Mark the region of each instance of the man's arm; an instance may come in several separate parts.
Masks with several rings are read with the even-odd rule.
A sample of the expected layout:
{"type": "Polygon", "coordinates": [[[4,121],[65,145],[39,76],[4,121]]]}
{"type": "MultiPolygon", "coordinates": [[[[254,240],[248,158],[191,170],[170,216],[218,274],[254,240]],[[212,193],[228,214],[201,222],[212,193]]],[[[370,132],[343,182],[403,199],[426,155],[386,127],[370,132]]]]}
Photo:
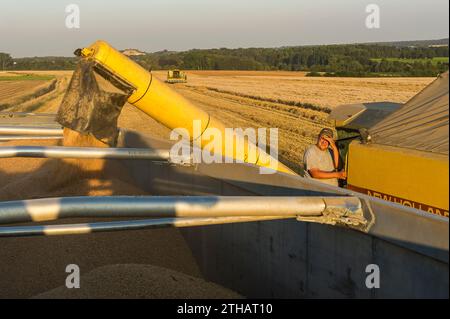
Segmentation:
{"type": "Polygon", "coordinates": [[[323,138],[326,139],[328,141],[333,154],[334,164],[335,169],[338,169],[339,165],[339,151],[333,138],[325,137],[323,138]]]}
{"type": "Polygon", "coordinates": [[[319,179],[329,179],[333,178],[344,179],[346,178],[346,173],[345,171],[335,172],[334,171],[332,172],[323,171],[316,168],[312,168],[308,170],[309,174],[314,178],[319,179]]]}

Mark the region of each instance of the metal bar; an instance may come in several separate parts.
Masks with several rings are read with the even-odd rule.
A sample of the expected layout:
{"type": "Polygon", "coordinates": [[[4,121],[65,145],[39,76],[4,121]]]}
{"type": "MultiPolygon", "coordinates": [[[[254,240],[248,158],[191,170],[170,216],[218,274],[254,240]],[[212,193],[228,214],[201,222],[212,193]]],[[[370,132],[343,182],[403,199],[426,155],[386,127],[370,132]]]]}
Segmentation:
{"type": "Polygon", "coordinates": [[[96,197],[70,197],[37,199],[16,201],[0,202],[0,224],[36,221],[47,221],[65,218],[92,217],[218,217],[245,216],[282,216],[286,217],[307,216],[321,216],[328,207],[345,209],[351,212],[356,212],[360,210],[361,206],[359,199],[355,197],[332,197],[256,196],[103,196],[96,197]]]}
{"type": "Polygon", "coordinates": [[[4,125],[0,126],[0,135],[45,135],[60,136],[64,133],[62,128],[50,127],[28,126],[2,126],[4,125]]]}
{"type": "Polygon", "coordinates": [[[55,113],[42,113],[24,112],[9,112],[5,111],[7,112],[0,112],[0,117],[10,117],[8,118],[17,117],[24,117],[28,116],[35,117],[33,116],[42,117],[51,117],[56,118],[57,114],[55,113]]]}
{"type": "Polygon", "coordinates": [[[0,227],[0,237],[42,236],[62,235],[85,234],[96,232],[119,231],[147,229],[171,227],[187,227],[213,225],[234,223],[251,222],[274,220],[285,219],[290,217],[271,216],[263,217],[252,217],[242,216],[240,217],[197,218],[176,218],[154,219],[132,220],[125,221],[105,222],[79,224],[57,225],[23,226],[0,227]]]}
{"type": "Polygon", "coordinates": [[[156,150],[141,148],[104,148],[82,147],[72,147],[50,146],[46,147],[40,146],[8,146],[4,147],[0,147],[0,158],[17,157],[50,158],[68,158],[91,159],[139,159],[156,160],[169,161],[169,150],[156,150]]]}
{"type": "Polygon", "coordinates": [[[26,135],[0,135],[0,141],[5,141],[24,140],[40,140],[59,139],[63,139],[63,136],[44,136],[38,135],[40,136],[26,135]]]}

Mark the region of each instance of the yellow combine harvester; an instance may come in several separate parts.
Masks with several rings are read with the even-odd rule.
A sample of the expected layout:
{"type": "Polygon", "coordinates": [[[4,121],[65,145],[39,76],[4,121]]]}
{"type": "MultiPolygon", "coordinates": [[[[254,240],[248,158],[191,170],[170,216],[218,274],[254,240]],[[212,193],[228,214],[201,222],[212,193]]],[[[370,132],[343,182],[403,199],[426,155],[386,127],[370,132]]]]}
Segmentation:
{"type": "Polygon", "coordinates": [[[448,180],[449,172],[448,125],[449,99],[448,72],[441,76],[404,105],[389,102],[346,105],[336,108],[329,116],[334,119],[338,135],[341,156],[346,158],[347,180],[348,188],[365,194],[419,209],[434,214],[448,217],[449,203],[449,187],[448,180]]]}
{"type": "Polygon", "coordinates": [[[174,83],[186,83],[187,81],[187,76],[183,71],[177,70],[169,70],[167,73],[167,78],[166,82],[169,83],[173,84],[174,83]]]}

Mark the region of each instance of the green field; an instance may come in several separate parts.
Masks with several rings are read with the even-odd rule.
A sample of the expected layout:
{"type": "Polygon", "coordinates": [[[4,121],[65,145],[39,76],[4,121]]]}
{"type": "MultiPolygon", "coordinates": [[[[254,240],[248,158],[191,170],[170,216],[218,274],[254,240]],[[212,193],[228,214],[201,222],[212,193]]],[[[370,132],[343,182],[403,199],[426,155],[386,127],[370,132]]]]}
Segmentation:
{"type": "Polygon", "coordinates": [[[36,81],[36,80],[40,81],[53,80],[55,77],[52,75],[46,75],[26,74],[21,74],[19,75],[0,75],[0,81],[36,81]]]}
{"type": "Polygon", "coordinates": [[[405,63],[426,63],[430,61],[433,65],[437,65],[439,63],[448,63],[449,61],[449,57],[436,57],[429,59],[425,58],[419,59],[412,59],[392,58],[383,58],[385,59],[379,58],[375,58],[371,59],[372,61],[379,62],[383,60],[385,60],[391,62],[396,62],[394,61],[405,63]]]}

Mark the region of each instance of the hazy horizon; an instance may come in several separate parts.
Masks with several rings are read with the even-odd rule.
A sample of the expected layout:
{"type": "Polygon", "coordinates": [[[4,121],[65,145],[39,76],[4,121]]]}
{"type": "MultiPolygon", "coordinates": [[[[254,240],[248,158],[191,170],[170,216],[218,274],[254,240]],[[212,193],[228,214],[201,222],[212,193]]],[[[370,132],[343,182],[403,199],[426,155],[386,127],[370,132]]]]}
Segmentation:
{"type": "Polygon", "coordinates": [[[449,38],[448,23],[449,0],[381,0],[377,1],[349,0],[344,3],[328,0],[305,1],[301,0],[245,0],[213,0],[157,0],[147,1],[129,0],[125,3],[121,1],[98,0],[94,2],[86,0],[56,2],[48,0],[37,1],[29,0],[3,0],[0,6],[0,52],[6,52],[15,57],[50,56],[72,56],[72,52],[79,47],[84,47],[99,39],[105,40],[118,49],[132,48],[147,52],[168,51],[184,51],[192,49],[270,47],[363,43],[426,40],[449,38]],[[73,3],[80,7],[80,29],[69,29],[65,26],[66,6],[73,3]],[[373,3],[380,7],[380,29],[369,29],[365,26],[366,6],[373,3]]]}

